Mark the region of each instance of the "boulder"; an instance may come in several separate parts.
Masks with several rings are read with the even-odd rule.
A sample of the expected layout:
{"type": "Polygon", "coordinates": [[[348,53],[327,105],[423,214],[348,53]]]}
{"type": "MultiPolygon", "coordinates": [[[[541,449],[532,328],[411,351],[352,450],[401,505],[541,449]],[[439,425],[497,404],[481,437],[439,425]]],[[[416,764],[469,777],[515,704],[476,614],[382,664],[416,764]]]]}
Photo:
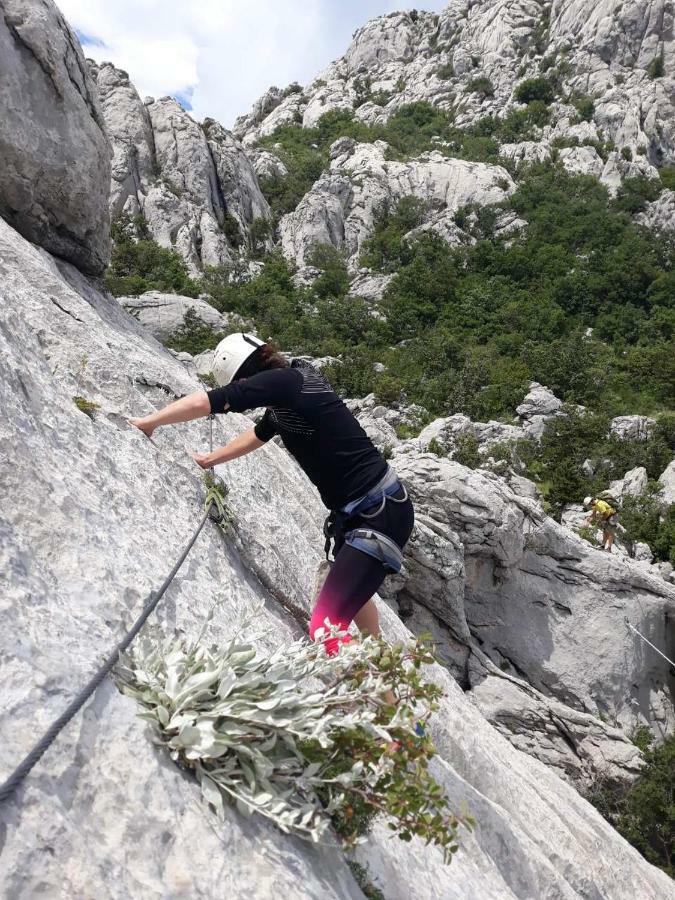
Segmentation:
{"type": "Polygon", "coordinates": [[[349,296],[362,298],[367,301],[374,303],[380,302],[393,276],[385,274],[378,274],[366,269],[361,269],[350,282],[349,292],[349,296]]]}
{"type": "MultiPolygon", "coordinates": [[[[3,509],[0,558],[11,591],[0,608],[1,709],[0,776],[4,778],[48,723],[57,716],[139,611],[148,592],[161,582],[198,521],[204,493],[201,471],[190,461],[188,450],[208,447],[208,425],[204,420],[157,431],[150,442],[127,424],[126,416],[145,413],[199,387],[179,362],[157,347],[131,316],[65,263],[58,267],[0,220],[0,249],[6,302],[0,306],[3,394],[9,399],[0,422],[0,448],[17,463],[0,469],[3,509]],[[75,394],[99,404],[90,418],[73,403],[75,394]]],[[[227,807],[222,823],[202,804],[195,781],[153,745],[135,704],[106,681],[44,757],[14,799],[0,806],[3,839],[0,890],[7,897],[163,894],[208,899],[224,893],[268,899],[283,893],[316,898],[357,898],[363,896],[335,844],[317,847],[286,836],[260,817],[247,818],[227,807]]],[[[444,866],[439,852],[415,839],[405,846],[378,824],[356,855],[388,898],[508,898],[593,896],[642,900],[674,896],[670,880],[640,857],[576,791],[540,762],[510,746],[440,666],[426,671],[444,694],[430,727],[438,752],[433,771],[454,806],[466,804],[476,819],[475,831],[464,834],[451,868],[444,866]]],[[[305,622],[322,546],[322,510],[315,492],[281,448],[270,446],[222,467],[236,521],[229,538],[208,524],[152,623],[166,633],[221,642],[243,632],[264,653],[303,634],[294,614],[305,622]]],[[[230,414],[215,421],[215,440],[221,444],[251,425],[246,417],[230,414]]],[[[384,631],[390,639],[405,640],[410,632],[381,604],[384,631]]]]}
{"type": "Polygon", "coordinates": [[[126,311],[132,315],[160,342],[166,341],[184,321],[187,312],[191,309],[203,323],[210,325],[215,332],[228,331],[229,320],[204,300],[156,291],[148,291],[137,297],[119,297],[118,301],[126,311]]]}
{"type": "Polygon", "coordinates": [[[675,229],[675,191],[671,190],[663,190],[660,195],[655,201],[648,203],[644,211],[637,216],[638,223],[649,229],[656,231],[671,231],[675,229]]]}
{"type": "Polygon", "coordinates": [[[665,505],[669,505],[675,503],[675,460],[672,460],[667,467],[664,472],[660,475],[658,480],[661,487],[661,500],[665,505]]]}
{"type": "Polygon", "coordinates": [[[0,164],[0,215],[25,237],[92,274],[100,273],[108,263],[110,251],[110,222],[107,203],[110,174],[110,152],[96,90],[89,75],[78,40],[52,0],[37,3],[24,0],[3,0],[0,16],[0,164]]]}
{"type": "Polygon", "coordinates": [[[636,467],[625,474],[623,478],[615,481],[611,482],[609,489],[613,496],[620,500],[630,497],[636,497],[642,494],[646,490],[648,483],[648,477],[647,470],[643,467],[636,467]]]}
{"type": "Polygon", "coordinates": [[[643,441],[648,439],[652,436],[656,421],[652,418],[642,415],[627,415],[616,417],[612,420],[610,428],[611,434],[620,440],[639,440],[643,441]]]}
{"type": "Polygon", "coordinates": [[[330,172],[323,174],[302,200],[295,211],[284,216],[280,224],[282,248],[286,256],[300,266],[304,264],[308,255],[316,244],[327,243],[345,251],[353,271],[357,270],[358,256],[362,243],[372,234],[377,210],[384,202],[394,203],[403,197],[414,196],[437,209],[435,224],[442,230],[443,221],[451,222],[458,208],[474,202],[482,205],[498,203],[514,190],[514,184],[508,172],[501,167],[451,158],[435,151],[408,162],[396,162],[386,159],[387,144],[381,140],[371,144],[358,144],[347,137],[335,142],[331,149],[330,172]]]}
{"type": "Polygon", "coordinates": [[[563,402],[556,397],[548,388],[536,382],[531,382],[528,393],[521,404],[517,407],[516,412],[521,419],[530,420],[536,417],[553,416],[563,406],[563,402]]]}

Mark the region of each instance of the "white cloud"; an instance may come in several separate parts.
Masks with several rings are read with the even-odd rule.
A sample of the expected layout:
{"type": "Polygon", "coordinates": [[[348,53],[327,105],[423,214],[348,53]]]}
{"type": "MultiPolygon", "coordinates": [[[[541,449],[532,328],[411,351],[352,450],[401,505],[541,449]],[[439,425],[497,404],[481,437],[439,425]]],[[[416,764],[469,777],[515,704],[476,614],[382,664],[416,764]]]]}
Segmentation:
{"type": "MultiPolygon", "coordinates": [[[[108,60],[127,71],[142,96],[179,95],[190,99],[195,117],[200,118],[209,115],[228,125],[272,84],[285,85],[295,80],[305,83],[346,49],[352,32],[369,18],[409,4],[390,0],[218,0],[56,0],[72,27],[80,34],[86,55],[99,61],[108,60]]],[[[445,4],[438,0],[426,0],[425,8],[441,9],[445,4]]]]}

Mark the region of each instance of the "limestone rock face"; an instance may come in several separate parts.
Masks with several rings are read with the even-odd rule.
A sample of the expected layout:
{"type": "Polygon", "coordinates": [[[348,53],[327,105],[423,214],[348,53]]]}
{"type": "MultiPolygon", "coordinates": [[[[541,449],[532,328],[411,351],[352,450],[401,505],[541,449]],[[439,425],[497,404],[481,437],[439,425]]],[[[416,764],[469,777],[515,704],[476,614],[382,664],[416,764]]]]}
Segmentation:
{"type": "Polygon", "coordinates": [[[656,200],[648,204],[644,212],[637,217],[639,222],[646,227],[653,230],[662,231],[671,231],[675,229],[675,191],[669,190],[664,190],[656,200]]]}
{"type": "Polygon", "coordinates": [[[588,0],[555,0],[550,6],[535,0],[455,0],[438,15],[421,12],[394,12],[371,21],[356,32],[346,52],[300,92],[284,98],[280,90],[269,91],[234,128],[246,145],[273,131],[278,123],[301,119],[304,127],[312,127],[326,111],[352,108],[357,119],[373,124],[386,121],[401,106],[423,100],[455,112],[457,125],[467,125],[486,115],[504,116],[519,105],[513,95],[519,81],[541,75],[541,60],[564,57],[566,64],[558,99],[552,106],[552,121],[541,129],[540,139],[501,148],[513,158],[547,158],[551,152],[550,138],[612,141],[617,148],[604,163],[592,147],[563,148],[564,163],[573,170],[600,173],[612,191],[616,189],[615,179],[646,165],[655,174],[654,165],[671,164],[675,158],[675,112],[672,85],[674,55],[673,10],[668,0],[628,0],[619,7],[611,0],[593,3],[588,0]],[[563,99],[574,93],[594,97],[591,122],[576,122],[576,110],[563,99]],[[471,83],[478,78],[489,80],[493,92],[474,91],[471,83]]]}
{"type": "MultiPolygon", "coordinates": [[[[1,608],[3,718],[0,764],[4,778],[48,721],[55,717],[140,609],[146,593],[160,582],[197,521],[203,492],[200,474],[186,453],[209,445],[206,421],[156,432],[152,442],[126,424],[125,416],[145,412],[199,386],[178,362],[154,343],[117,303],[96,292],[76,270],[56,264],[0,221],[0,258],[6,302],[0,307],[5,405],[0,428],[0,445],[17,463],[2,469],[3,521],[0,531],[0,559],[11,589],[1,608]],[[99,405],[89,418],[73,403],[75,394],[99,405]]],[[[1,886],[5,896],[28,897],[43,894],[138,896],[139,891],[210,898],[223,894],[272,898],[280,892],[311,898],[362,896],[339,852],[289,839],[262,820],[227,810],[222,825],[201,805],[195,784],[152,745],[132,703],[107,682],[57,741],[11,803],[2,804],[1,886]],[[111,853],[120,864],[110,868],[111,853]]],[[[448,870],[432,847],[396,845],[378,826],[361,853],[385,894],[392,897],[464,897],[575,896],[590,888],[603,897],[672,897],[671,884],[620,838],[578,794],[537,761],[515,750],[490,726],[442,668],[428,671],[446,693],[432,727],[439,753],[435,772],[454,804],[466,801],[479,823],[448,870]]],[[[307,611],[320,554],[322,512],[314,491],[281,449],[272,445],[223,469],[237,521],[229,540],[208,526],[159,610],[156,623],[167,632],[197,636],[209,611],[208,636],[215,641],[228,639],[247,616],[256,622],[243,626],[263,651],[300,633],[278,600],[307,611]]],[[[220,444],[248,425],[248,418],[232,415],[217,420],[214,439],[220,444]]],[[[405,627],[383,606],[384,625],[390,637],[406,637],[405,627]]]]}
{"type": "Polygon", "coordinates": [[[662,490],[662,502],[667,505],[675,503],[675,459],[669,463],[665,471],[660,475],[659,480],[662,490]]]}
{"type": "Polygon", "coordinates": [[[627,415],[614,418],[611,423],[611,433],[621,440],[647,440],[651,435],[656,424],[655,420],[649,417],[641,415],[627,415]]]}
{"type": "Polygon", "coordinates": [[[269,216],[269,207],[260,190],[253,166],[239,142],[211,118],[200,125],[171,97],[142,101],[126,73],[107,62],[98,66],[90,61],[90,70],[97,82],[106,126],[113,148],[113,167],[110,206],[112,216],[143,214],[151,234],[162,246],[177,250],[185,260],[192,275],[197,275],[203,266],[216,266],[232,261],[246,242],[253,222],[269,216]]]}
{"type": "Polygon", "coordinates": [[[137,297],[121,297],[117,299],[125,310],[132,315],[159,341],[165,341],[184,321],[186,313],[190,310],[203,322],[212,327],[214,331],[226,331],[230,323],[229,318],[221,314],[212,306],[203,300],[155,291],[149,291],[137,297]]]}
{"type": "Polygon", "coordinates": [[[52,0],[36,3],[25,0],[3,0],[0,16],[0,215],[30,240],[91,273],[100,273],[109,261],[110,245],[107,195],[110,176],[110,151],[104,130],[100,106],[79,43],[52,0]]]}
{"type": "MultiPolygon", "coordinates": [[[[96,291],[76,270],[41,253],[0,220],[0,257],[5,301],[0,307],[3,407],[0,447],[16,464],[1,468],[0,564],[10,586],[0,606],[1,709],[0,778],[5,777],[41,731],[61,710],[138,612],[148,592],[159,584],[197,523],[204,494],[201,475],[186,451],[209,447],[207,421],[156,431],[151,442],[127,424],[126,416],[145,413],[200,386],[176,359],[157,345],[116,302],[96,291]],[[99,405],[88,416],[75,406],[74,395],[99,405]]],[[[245,819],[229,808],[221,824],[202,806],[195,783],[153,746],[133,704],[107,682],[60,737],[12,801],[1,806],[0,891],[7,897],[180,895],[207,900],[217,896],[256,897],[358,898],[362,896],[339,851],[287,838],[260,818],[245,819]]],[[[434,772],[454,805],[467,804],[478,822],[448,869],[434,848],[396,843],[379,823],[358,855],[386,896],[396,898],[495,898],[596,896],[645,900],[675,896],[668,878],[645,862],[571,787],[538,761],[515,749],[493,728],[442,667],[427,671],[445,693],[431,727],[438,753],[434,772]]],[[[307,616],[322,546],[322,510],[315,492],[282,449],[272,445],[222,468],[236,519],[228,539],[209,525],[158,610],[155,623],[166,632],[225,641],[241,627],[263,652],[302,633],[286,608],[307,616]]],[[[453,503],[458,537],[449,536],[435,509],[427,527],[442,538],[436,551],[443,568],[422,548],[430,576],[453,586],[462,576],[460,528],[471,560],[479,545],[509,560],[518,560],[522,514],[505,492],[492,513],[493,538],[480,539],[487,514],[476,496],[453,503]]],[[[248,418],[230,414],[216,420],[214,440],[219,445],[251,424],[248,418]]],[[[410,633],[385,605],[381,606],[384,628],[390,639],[404,639],[410,633]]],[[[436,475],[429,469],[430,490],[440,500],[436,475]]]]}
{"type": "Polygon", "coordinates": [[[309,252],[317,243],[328,243],[347,252],[356,271],[358,254],[363,242],[372,234],[377,208],[386,202],[395,202],[404,196],[415,196],[440,213],[436,218],[435,227],[440,228],[460,207],[473,203],[484,205],[501,201],[515,188],[507,171],[501,167],[449,158],[438,152],[429,153],[408,162],[386,161],[387,144],[381,141],[370,144],[358,144],[347,138],[338,140],[332,147],[330,171],[319,179],[293,212],[285,216],[280,223],[281,243],[285,254],[299,265],[303,265],[309,252]]]}
{"type": "Polygon", "coordinates": [[[394,450],[394,465],[408,485],[418,510],[435,521],[437,530],[446,527],[458,533],[464,552],[465,581],[464,608],[467,624],[485,654],[498,666],[502,665],[545,694],[581,712],[611,714],[616,722],[629,723],[639,717],[669,729],[675,725],[667,664],[653,652],[648,658],[627,633],[624,617],[666,652],[669,616],[675,614],[675,593],[664,581],[623,558],[602,553],[544,515],[537,503],[515,494],[497,476],[479,470],[472,471],[446,459],[404,448],[394,450]],[[590,650],[581,657],[577,649],[582,645],[590,650]]]}

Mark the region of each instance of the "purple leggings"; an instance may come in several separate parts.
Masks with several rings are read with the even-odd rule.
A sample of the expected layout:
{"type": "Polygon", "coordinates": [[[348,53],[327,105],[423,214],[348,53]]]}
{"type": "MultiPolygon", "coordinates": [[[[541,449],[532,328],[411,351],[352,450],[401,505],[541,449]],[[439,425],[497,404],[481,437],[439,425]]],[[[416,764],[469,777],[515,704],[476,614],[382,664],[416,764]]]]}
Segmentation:
{"type": "MultiPolygon", "coordinates": [[[[337,540],[335,560],[320,592],[313,612],[309,628],[310,637],[314,639],[316,630],[325,626],[326,619],[333,625],[339,626],[341,631],[346,631],[355,615],[377,591],[386,577],[387,571],[380,560],[337,540]]],[[[348,521],[346,531],[360,527],[370,528],[385,535],[396,542],[401,549],[405,546],[412,530],[414,520],[413,503],[408,499],[404,502],[387,501],[383,509],[376,517],[368,519],[357,516],[348,521]]],[[[330,638],[325,641],[326,651],[331,655],[337,652],[340,643],[348,641],[350,636],[346,635],[342,639],[330,638]]]]}

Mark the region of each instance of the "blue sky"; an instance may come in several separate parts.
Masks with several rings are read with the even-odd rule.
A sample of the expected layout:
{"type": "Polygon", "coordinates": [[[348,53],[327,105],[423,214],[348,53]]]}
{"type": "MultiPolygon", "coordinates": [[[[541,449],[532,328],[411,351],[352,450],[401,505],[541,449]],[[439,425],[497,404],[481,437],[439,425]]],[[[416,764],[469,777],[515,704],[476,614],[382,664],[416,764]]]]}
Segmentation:
{"type": "MultiPolygon", "coordinates": [[[[109,60],[127,71],[142,96],[175,95],[199,120],[209,115],[230,127],[238,114],[244,113],[271,84],[282,86],[296,80],[304,84],[345,50],[354,31],[372,17],[396,10],[412,8],[414,3],[389,0],[202,0],[55,0],[79,36],[86,55],[99,61],[109,60]]],[[[416,8],[440,11],[448,1],[422,0],[416,8]]]]}

